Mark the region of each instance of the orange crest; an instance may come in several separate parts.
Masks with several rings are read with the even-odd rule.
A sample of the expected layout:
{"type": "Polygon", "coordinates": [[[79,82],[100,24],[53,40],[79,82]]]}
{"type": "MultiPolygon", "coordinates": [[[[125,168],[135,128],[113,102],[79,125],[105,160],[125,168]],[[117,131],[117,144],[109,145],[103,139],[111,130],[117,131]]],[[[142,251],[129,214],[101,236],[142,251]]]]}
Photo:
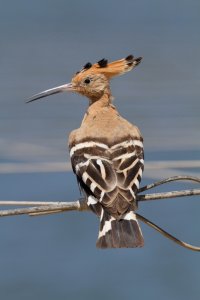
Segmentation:
{"type": "Polygon", "coordinates": [[[143,57],[134,58],[133,54],[126,57],[126,58],[115,61],[110,63],[105,59],[103,59],[92,65],[91,63],[87,63],[83,68],[81,71],[77,72],[73,78],[73,80],[77,81],[81,80],[82,77],[88,74],[103,74],[109,81],[112,77],[116,76],[121,75],[129,71],[130,71],[141,62],[142,58],[143,57]]]}

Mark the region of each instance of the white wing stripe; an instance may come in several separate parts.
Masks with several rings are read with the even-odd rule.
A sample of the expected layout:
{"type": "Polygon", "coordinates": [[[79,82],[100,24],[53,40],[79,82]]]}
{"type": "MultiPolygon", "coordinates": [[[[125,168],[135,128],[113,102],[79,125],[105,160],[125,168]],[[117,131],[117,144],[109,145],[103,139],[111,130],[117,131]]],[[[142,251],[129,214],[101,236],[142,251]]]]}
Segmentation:
{"type": "Polygon", "coordinates": [[[71,148],[70,153],[70,157],[72,157],[74,155],[75,151],[79,150],[83,148],[95,147],[96,146],[104,149],[108,149],[109,147],[105,144],[92,141],[88,142],[86,142],[80,143],[71,148]]]}
{"type": "Polygon", "coordinates": [[[134,184],[135,184],[138,189],[139,187],[139,182],[137,178],[134,182],[134,184]]]}
{"type": "Polygon", "coordinates": [[[140,147],[143,148],[143,142],[139,140],[135,139],[136,140],[131,140],[122,142],[118,144],[116,144],[110,148],[113,150],[115,150],[117,148],[122,147],[120,148],[125,148],[132,145],[135,145],[140,147]]]}
{"type": "Polygon", "coordinates": [[[116,144],[110,148],[113,150],[119,147],[124,148],[128,147],[129,146],[133,145],[134,141],[132,140],[128,140],[130,141],[125,141],[118,144],[116,144]]]}
{"type": "Polygon", "coordinates": [[[105,192],[101,185],[98,184],[94,179],[95,178],[93,178],[86,173],[88,172],[84,172],[82,176],[82,180],[83,180],[85,184],[88,178],[89,179],[90,179],[92,183],[89,185],[89,187],[94,193],[94,190],[97,186],[101,191],[101,192],[105,193],[105,192]]]}
{"type": "Polygon", "coordinates": [[[131,189],[133,188],[129,188],[129,190],[131,194],[133,197],[133,199],[136,199],[136,196],[133,190],[131,189]]]}
{"type": "MultiPolygon", "coordinates": [[[[118,170],[117,173],[121,173],[126,171],[133,167],[138,163],[139,159],[137,158],[136,158],[131,165],[130,165],[126,168],[122,170],[118,170]]],[[[120,164],[121,165],[124,161],[120,164]]]]}
{"type": "Polygon", "coordinates": [[[87,204],[89,205],[93,205],[97,204],[98,201],[92,196],[89,196],[87,200],[87,204]]]}
{"type": "Polygon", "coordinates": [[[133,143],[135,146],[139,146],[139,147],[143,148],[143,143],[139,140],[134,140],[133,143]]]}
{"type": "Polygon", "coordinates": [[[135,151],[131,153],[126,153],[114,158],[113,157],[113,161],[115,161],[121,159],[125,159],[129,158],[133,156],[135,156],[136,152],[135,151]]]}
{"type": "Polygon", "coordinates": [[[142,170],[141,168],[140,168],[136,175],[134,177],[132,181],[130,182],[129,187],[133,187],[132,186],[134,183],[138,189],[139,187],[138,175],[140,175],[142,170]]]}
{"type": "Polygon", "coordinates": [[[87,162],[82,162],[78,164],[76,164],[75,169],[77,173],[82,167],[87,166],[89,165],[89,161],[85,161],[87,162]]]}
{"type": "Polygon", "coordinates": [[[90,186],[91,191],[94,192],[94,191],[97,186],[93,181],[90,186]]]}
{"type": "MultiPolygon", "coordinates": [[[[83,154],[85,158],[89,159],[87,160],[95,159],[97,159],[95,160],[99,159],[99,156],[96,156],[85,153],[86,154],[83,154]]],[[[113,162],[108,159],[103,157],[101,157],[102,162],[103,161],[106,161],[110,163],[111,163],[113,162]]]]}
{"type": "Polygon", "coordinates": [[[99,200],[101,203],[105,194],[104,190],[103,192],[102,190],[101,195],[99,200]]]}
{"type": "Polygon", "coordinates": [[[88,172],[84,172],[82,176],[82,180],[83,180],[85,184],[86,182],[89,177],[87,173],[88,172]]]}
{"type": "Polygon", "coordinates": [[[97,163],[100,167],[101,173],[102,178],[105,180],[106,178],[106,173],[105,168],[101,160],[99,159],[97,159],[97,163]]]}

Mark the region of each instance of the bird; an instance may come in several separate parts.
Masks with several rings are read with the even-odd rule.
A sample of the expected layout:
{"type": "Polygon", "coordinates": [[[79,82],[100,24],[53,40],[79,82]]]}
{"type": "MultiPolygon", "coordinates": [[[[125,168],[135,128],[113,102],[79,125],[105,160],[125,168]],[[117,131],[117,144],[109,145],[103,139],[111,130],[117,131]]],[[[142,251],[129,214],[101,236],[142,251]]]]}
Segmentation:
{"type": "Polygon", "coordinates": [[[79,186],[85,197],[89,208],[100,219],[99,232],[96,244],[97,248],[105,249],[110,248],[130,248],[143,247],[144,243],[143,235],[135,213],[138,207],[137,198],[137,193],[144,168],[144,161],[143,138],[140,131],[136,125],[132,124],[121,116],[113,103],[113,97],[111,93],[110,81],[113,77],[121,75],[134,69],[141,61],[142,57],[136,57],[130,55],[122,59],[111,62],[104,58],[93,64],[89,62],[84,65],[81,70],[75,73],[72,78],[71,82],[51,89],[46,90],[29,98],[27,102],[31,102],[47,96],[63,92],[74,92],[87,97],[89,101],[89,105],[81,124],[80,128],[73,130],[69,136],[69,151],[73,171],[76,175],[79,186]]]}

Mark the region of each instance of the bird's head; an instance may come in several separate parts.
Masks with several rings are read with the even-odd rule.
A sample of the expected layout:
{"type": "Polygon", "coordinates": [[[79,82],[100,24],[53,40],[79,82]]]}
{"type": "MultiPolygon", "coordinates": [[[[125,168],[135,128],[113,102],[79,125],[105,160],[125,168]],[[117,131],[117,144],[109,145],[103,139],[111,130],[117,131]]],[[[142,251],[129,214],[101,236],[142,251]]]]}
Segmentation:
{"type": "Polygon", "coordinates": [[[134,58],[131,54],[129,56],[123,59],[115,61],[110,63],[105,59],[103,59],[94,64],[88,63],[78,72],[73,76],[71,82],[51,89],[46,90],[42,92],[31,97],[27,102],[31,102],[47,96],[66,91],[76,92],[89,98],[91,102],[96,101],[102,97],[105,92],[109,90],[109,82],[112,77],[120,75],[125,73],[131,70],[141,62],[142,57],[134,58]]]}

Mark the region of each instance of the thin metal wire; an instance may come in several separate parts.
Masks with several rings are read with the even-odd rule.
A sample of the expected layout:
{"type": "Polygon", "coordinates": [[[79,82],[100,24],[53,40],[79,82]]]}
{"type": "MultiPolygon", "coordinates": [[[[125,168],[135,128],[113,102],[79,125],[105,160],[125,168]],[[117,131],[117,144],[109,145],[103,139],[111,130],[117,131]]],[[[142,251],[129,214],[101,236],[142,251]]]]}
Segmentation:
{"type": "Polygon", "coordinates": [[[160,185],[174,181],[186,180],[187,181],[193,181],[199,183],[200,183],[200,178],[191,176],[185,176],[187,175],[181,176],[181,175],[179,176],[175,176],[164,179],[151,184],[145,186],[140,188],[138,191],[138,195],[139,194],[144,191],[151,189],[160,185]]]}
{"type": "Polygon", "coordinates": [[[197,251],[199,252],[200,251],[200,247],[194,246],[185,242],[182,241],[178,239],[169,233],[164,230],[160,227],[152,222],[146,218],[137,213],[136,214],[137,218],[143,222],[157,231],[163,235],[167,238],[171,240],[181,246],[190,250],[197,251]]]}
{"type": "MultiPolygon", "coordinates": [[[[35,216],[44,215],[69,211],[75,210],[80,211],[88,211],[89,209],[87,205],[86,200],[82,198],[76,201],[70,202],[49,202],[41,201],[43,202],[31,201],[2,201],[2,205],[9,205],[16,206],[21,205],[25,206],[36,205],[38,206],[33,207],[29,207],[17,209],[0,210],[0,217],[7,216],[12,216],[21,215],[25,214],[31,216],[35,216]]],[[[171,198],[179,197],[183,196],[200,195],[200,189],[191,189],[193,190],[174,191],[163,193],[159,193],[139,195],[137,200],[141,201],[171,198]]],[[[180,245],[181,246],[194,251],[200,251],[200,247],[194,246],[190,244],[184,242],[178,239],[161,228],[149,220],[137,213],[136,214],[137,218],[163,235],[167,238],[180,245]]],[[[200,183],[200,179],[196,177],[186,176],[175,176],[145,186],[139,189],[139,193],[153,188],[162,184],[174,181],[181,180],[188,180],[200,183]]],[[[1,206],[1,200],[0,203],[1,206]]]]}

